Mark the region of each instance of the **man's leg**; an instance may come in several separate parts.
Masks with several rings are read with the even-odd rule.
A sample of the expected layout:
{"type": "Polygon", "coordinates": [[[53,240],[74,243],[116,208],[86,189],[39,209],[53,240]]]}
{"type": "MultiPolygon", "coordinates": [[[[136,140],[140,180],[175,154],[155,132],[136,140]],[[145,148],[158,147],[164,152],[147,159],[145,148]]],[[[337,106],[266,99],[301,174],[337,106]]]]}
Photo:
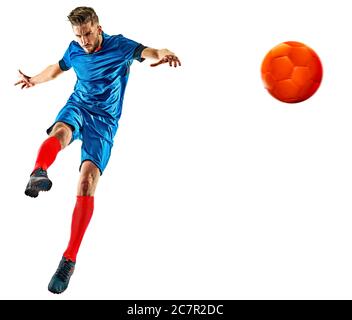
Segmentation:
{"type": "Polygon", "coordinates": [[[75,266],[76,258],[80,245],[93,213],[94,207],[94,194],[100,175],[100,171],[94,163],[90,161],[84,161],[81,167],[81,171],[77,193],[77,199],[72,218],[70,241],[57,270],[50,282],[48,288],[52,293],[62,293],[67,287],[75,266]]]}
{"type": "Polygon", "coordinates": [[[70,142],[72,138],[72,129],[66,124],[61,122],[57,122],[54,126],[51,132],[49,137],[43,142],[39,149],[34,169],[30,177],[30,180],[27,185],[25,192],[26,195],[32,197],[37,197],[40,191],[49,191],[52,185],[52,183],[47,176],[47,170],[55,160],[57,155],[59,151],[66,147],[70,142]]]}
{"type": "Polygon", "coordinates": [[[77,192],[77,202],[72,216],[71,235],[69,243],[64,255],[65,258],[75,262],[78,251],[86,229],[93,213],[94,205],[94,194],[100,175],[100,171],[92,161],[86,161],[82,164],[80,177],[77,192]]]}

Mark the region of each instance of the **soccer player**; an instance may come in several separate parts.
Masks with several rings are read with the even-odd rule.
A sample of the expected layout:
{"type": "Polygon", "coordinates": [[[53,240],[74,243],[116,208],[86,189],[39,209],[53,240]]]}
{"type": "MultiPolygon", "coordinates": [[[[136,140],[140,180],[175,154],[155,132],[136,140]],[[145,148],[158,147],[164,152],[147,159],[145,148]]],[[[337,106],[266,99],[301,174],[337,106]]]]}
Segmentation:
{"type": "Polygon", "coordinates": [[[70,43],[62,59],[57,63],[49,66],[36,76],[31,77],[26,75],[19,70],[19,80],[15,84],[27,89],[39,84],[54,79],[65,71],[73,68],[77,76],[77,80],[74,89],[66,104],[61,110],[47,132],[49,136],[40,146],[35,164],[25,191],[26,196],[36,198],[40,191],[49,191],[52,185],[52,181],[48,178],[47,171],[54,161],[58,153],[76,139],[82,140],[81,155],[80,176],[78,186],[76,203],[73,211],[70,240],[57,269],[48,286],[49,291],[53,293],[62,293],[68,286],[70,278],[74,270],[78,251],[85,232],[93,213],[94,205],[94,193],[100,176],[106,167],[109,160],[113,143],[121,113],[124,94],[129,75],[130,67],[134,59],[142,62],[145,58],[156,59],[152,67],[167,63],[171,66],[176,67],[181,65],[180,61],[176,55],[167,49],[154,49],[140,44],[121,35],[109,35],[103,32],[99,19],[93,8],[87,7],[77,7],[68,15],[76,40],[70,43]]]}

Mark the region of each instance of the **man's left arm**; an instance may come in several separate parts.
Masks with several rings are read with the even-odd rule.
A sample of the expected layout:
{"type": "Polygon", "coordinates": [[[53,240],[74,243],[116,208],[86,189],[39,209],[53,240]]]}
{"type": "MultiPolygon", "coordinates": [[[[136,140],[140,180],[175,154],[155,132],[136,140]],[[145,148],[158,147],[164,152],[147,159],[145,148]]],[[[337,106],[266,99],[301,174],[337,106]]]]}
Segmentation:
{"type": "Polygon", "coordinates": [[[142,58],[153,59],[157,59],[158,61],[149,66],[154,67],[165,63],[169,63],[169,67],[174,66],[174,67],[181,66],[181,63],[179,59],[174,53],[167,49],[156,49],[148,47],[142,51],[141,56],[142,58]]]}

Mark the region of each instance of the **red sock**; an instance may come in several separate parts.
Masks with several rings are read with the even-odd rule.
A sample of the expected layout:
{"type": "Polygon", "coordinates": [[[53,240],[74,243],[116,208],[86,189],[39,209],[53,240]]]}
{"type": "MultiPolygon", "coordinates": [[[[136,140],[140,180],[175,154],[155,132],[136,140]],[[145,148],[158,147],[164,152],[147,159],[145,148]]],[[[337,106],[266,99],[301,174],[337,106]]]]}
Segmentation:
{"type": "Polygon", "coordinates": [[[69,259],[74,262],[76,261],[76,257],[82,240],[85,232],[87,228],[93,213],[94,207],[94,196],[77,196],[77,201],[74,210],[72,218],[71,231],[71,235],[69,243],[67,248],[63,255],[67,259],[69,259]]]}
{"type": "Polygon", "coordinates": [[[42,168],[43,170],[47,170],[54,161],[58,153],[61,149],[61,144],[57,137],[52,136],[45,140],[40,147],[38,153],[37,158],[34,169],[33,171],[39,168],[42,168]]]}

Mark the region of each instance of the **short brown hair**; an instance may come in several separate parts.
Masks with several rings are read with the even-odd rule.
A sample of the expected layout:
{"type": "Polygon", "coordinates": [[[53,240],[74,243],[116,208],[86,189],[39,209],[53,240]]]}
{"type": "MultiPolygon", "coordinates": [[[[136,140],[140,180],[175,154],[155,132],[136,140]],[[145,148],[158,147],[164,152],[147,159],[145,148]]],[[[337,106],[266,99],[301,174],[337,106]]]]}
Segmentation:
{"type": "Polygon", "coordinates": [[[86,23],[90,22],[94,24],[99,23],[99,19],[96,13],[93,8],[89,7],[78,7],[73,10],[72,10],[68,16],[69,21],[70,21],[73,26],[79,26],[86,23]]]}

